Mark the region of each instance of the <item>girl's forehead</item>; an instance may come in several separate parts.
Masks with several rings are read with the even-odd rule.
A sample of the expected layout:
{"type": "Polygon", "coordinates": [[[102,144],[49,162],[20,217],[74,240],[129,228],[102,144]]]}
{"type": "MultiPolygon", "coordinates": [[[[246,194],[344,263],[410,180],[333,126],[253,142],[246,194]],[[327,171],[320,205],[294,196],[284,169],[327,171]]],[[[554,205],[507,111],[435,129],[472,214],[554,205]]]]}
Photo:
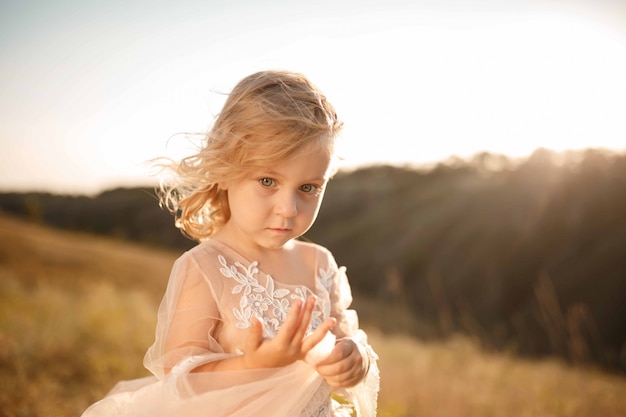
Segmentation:
{"type": "Polygon", "coordinates": [[[298,152],[291,156],[273,161],[251,170],[251,174],[259,174],[263,173],[308,180],[327,180],[329,176],[329,170],[331,157],[328,153],[321,149],[312,148],[305,151],[298,152]]]}

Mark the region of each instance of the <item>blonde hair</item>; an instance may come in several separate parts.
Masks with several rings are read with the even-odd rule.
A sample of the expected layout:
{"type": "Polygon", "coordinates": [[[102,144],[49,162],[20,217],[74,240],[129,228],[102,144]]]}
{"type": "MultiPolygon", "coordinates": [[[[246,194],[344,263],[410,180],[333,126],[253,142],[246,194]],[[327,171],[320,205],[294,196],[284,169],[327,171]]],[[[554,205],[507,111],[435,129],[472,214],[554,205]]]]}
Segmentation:
{"type": "Polygon", "coordinates": [[[239,82],[228,96],[222,110],[215,119],[197,153],[167,166],[176,175],[173,183],[161,185],[159,194],[161,205],[174,214],[176,226],[193,239],[200,240],[210,237],[231,217],[226,191],[219,188],[219,184],[226,181],[236,181],[255,169],[266,168],[285,160],[308,145],[326,151],[331,159],[334,154],[334,141],[342,126],[333,107],[319,89],[301,74],[287,71],[264,71],[250,75],[239,82]]]}

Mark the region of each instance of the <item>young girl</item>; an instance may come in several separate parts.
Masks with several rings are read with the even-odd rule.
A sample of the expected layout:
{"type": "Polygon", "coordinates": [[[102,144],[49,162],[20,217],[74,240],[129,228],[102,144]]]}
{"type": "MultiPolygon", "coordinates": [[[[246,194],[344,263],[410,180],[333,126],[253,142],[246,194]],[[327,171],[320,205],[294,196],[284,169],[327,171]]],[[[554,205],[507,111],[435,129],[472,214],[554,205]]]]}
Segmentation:
{"type": "Polygon", "coordinates": [[[108,416],[228,417],[237,416],[350,416],[354,407],[358,416],[375,416],[379,381],[376,357],[359,325],[355,311],[347,309],[353,299],[344,268],[339,268],[329,250],[297,239],[308,230],[316,219],[327,183],[334,172],[334,141],[342,125],[329,101],[301,74],[279,71],[266,71],[247,76],[234,88],[196,155],[184,159],[174,168],[178,181],[162,188],[162,201],[177,217],[177,226],[200,243],[175,261],[163,301],[159,309],[155,343],[149,348],[143,363],[155,376],[119,383],[107,397],[91,406],[83,417],[108,416]],[[343,396],[342,405],[334,399],[343,396]]]}

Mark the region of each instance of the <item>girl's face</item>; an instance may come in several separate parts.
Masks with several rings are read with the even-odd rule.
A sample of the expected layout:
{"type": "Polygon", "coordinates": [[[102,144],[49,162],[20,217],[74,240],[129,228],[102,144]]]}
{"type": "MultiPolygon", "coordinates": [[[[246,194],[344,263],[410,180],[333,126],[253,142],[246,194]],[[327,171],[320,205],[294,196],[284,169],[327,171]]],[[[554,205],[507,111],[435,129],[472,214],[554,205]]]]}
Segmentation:
{"type": "Polygon", "coordinates": [[[220,185],[227,190],[231,216],[215,237],[234,241],[249,251],[257,251],[265,249],[280,249],[291,240],[300,236],[308,230],[316,219],[323,197],[328,178],[330,158],[324,151],[305,148],[291,158],[268,168],[252,172],[241,180],[220,185]]]}

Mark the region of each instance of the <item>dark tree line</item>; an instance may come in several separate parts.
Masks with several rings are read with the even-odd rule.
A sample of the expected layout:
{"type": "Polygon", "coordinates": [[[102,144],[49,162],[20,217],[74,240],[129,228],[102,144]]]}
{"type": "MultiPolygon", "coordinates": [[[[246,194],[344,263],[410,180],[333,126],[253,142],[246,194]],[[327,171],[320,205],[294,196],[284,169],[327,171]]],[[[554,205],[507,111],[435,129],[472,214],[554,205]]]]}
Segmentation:
{"type": "MultiPolygon", "coordinates": [[[[529,159],[516,163],[501,156],[482,154],[469,161],[448,161],[428,170],[381,166],[339,174],[330,182],[318,221],[306,237],[332,248],[340,264],[347,265],[354,292],[389,303],[401,304],[432,325],[427,329],[405,329],[423,337],[444,336],[454,331],[467,331],[488,347],[513,349],[524,355],[557,354],[574,362],[591,362],[620,371],[626,370],[626,209],[626,156],[595,150],[565,155],[538,149],[529,159]]],[[[117,189],[92,197],[25,193],[0,195],[0,209],[61,228],[104,234],[183,250],[194,245],[174,228],[171,215],[160,209],[153,189],[117,189]]]]}

